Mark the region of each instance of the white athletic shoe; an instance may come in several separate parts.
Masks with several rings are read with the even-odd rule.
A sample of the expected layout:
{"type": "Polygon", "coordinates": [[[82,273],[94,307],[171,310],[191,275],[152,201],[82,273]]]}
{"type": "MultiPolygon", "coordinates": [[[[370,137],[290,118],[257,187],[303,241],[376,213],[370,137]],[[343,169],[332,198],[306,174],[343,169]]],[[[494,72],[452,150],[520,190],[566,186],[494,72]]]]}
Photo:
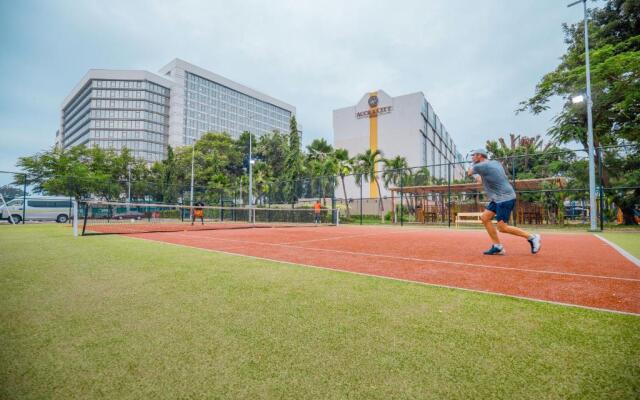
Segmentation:
{"type": "Polygon", "coordinates": [[[541,247],[541,236],[538,234],[534,234],[532,238],[528,240],[528,241],[531,247],[531,251],[533,255],[534,254],[538,253],[541,247]]]}

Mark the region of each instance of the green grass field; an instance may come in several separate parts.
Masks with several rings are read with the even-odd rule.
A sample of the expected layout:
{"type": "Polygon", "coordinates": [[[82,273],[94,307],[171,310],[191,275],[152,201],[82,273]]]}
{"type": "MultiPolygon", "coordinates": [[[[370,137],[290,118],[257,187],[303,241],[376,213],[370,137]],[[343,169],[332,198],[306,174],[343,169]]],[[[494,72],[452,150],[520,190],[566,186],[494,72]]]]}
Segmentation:
{"type": "Polygon", "coordinates": [[[602,238],[603,237],[610,241],[611,241],[618,245],[637,258],[640,258],[640,233],[609,232],[601,234],[602,238]]]}
{"type": "Polygon", "coordinates": [[[391,398],[612,399],[637,399],[640,395],[640,317],[582,309],[263,261],[113,236],[73,238],[68,227],[52,225],[0,226],[1,259],[0,282],[0,399],[83,398],[137,399],[142,398],[258,398],[387,399],[391,398]]]}

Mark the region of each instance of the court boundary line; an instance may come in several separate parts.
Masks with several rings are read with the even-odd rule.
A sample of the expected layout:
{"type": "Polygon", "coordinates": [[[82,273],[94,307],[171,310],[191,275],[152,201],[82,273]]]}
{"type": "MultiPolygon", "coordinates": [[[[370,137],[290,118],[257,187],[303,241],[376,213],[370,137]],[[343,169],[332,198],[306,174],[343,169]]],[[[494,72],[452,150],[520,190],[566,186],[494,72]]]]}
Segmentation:
{"type": "MultiPolygon", "coordinates": [[[[631,282],[640,282],[640,279],[586,274],[567,272],[550,271],[490,265],[431,259],[425,259],[414,257],[408,257],[362,252],[356,252],[344,250],[327,249],[312,247],[306,247],[286,244],[249,241],[244,240],[206,237],[206,240],[213,240],[231,242],[247,245],[260,245],[290,248],[300,250],[322,251],[343,254],[372,257],[379,257],[388,259],[427,263],[434,263],[450,265],[458,265],[466,267],[471,267],[489,269],[493,269],[531,273],[578,277],[585,278],[600,279],[631,282]]],[[[179,236],[194,239],[199,239],[191,235],[175,232],[169,232],[174,236],[179,236]]]]}
{"type": "Polygon", "coordinates": [[[538,299],[530,297],[514,295],[477,289],[473,289],[418,281],[393,277],[346,270],[337,268],[332,268],[275,259],[264,257],[241,254],[227,251],[211,249],[188,245],[168,242],[152,239],[130,236],[126,238],[156,243],[167,244],[179,247],[239,257],[244,257],[256,260],[266,261],[294,266],[310,268],[341,273],[356,275],[378,279],[383,279],[393,281],[419,285],[423,286],[443,288],[453,290],[459,290],[473,293],[503,297],[547,304],[581,309],[595,311],[640,317],[640,313],[587,306],[577,304],[567,303],[549,300],[538,299]]]}
{"type": "Polygon", "coordinates": [[[640,268],[640,259],[639,259],[628,252],[618,245],[607,239],[598,234],[594,234],[594,235],[614,249],[624,257],[626,258],[635,265],[635,266],[640,268]]]}

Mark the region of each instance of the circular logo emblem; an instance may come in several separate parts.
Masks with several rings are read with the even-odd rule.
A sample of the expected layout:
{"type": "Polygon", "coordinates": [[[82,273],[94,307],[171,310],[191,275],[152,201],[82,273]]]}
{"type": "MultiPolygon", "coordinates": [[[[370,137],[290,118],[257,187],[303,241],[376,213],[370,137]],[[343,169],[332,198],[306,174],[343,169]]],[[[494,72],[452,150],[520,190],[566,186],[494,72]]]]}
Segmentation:
{"type": "Polygon", "coordinates": [[[371,96],[370,96],[368,100],[368,103],[371,108],[376,107],[377,107],[378,103],[378,97],[375,95],[371,96]]]}

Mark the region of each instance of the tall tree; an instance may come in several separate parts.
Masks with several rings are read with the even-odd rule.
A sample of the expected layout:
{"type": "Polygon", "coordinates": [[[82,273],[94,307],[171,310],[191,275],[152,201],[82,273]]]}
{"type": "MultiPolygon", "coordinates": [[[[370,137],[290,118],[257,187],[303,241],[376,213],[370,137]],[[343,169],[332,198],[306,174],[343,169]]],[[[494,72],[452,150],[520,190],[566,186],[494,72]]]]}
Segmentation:
{"type": "Polygon", "coordinates": [[[294,203],[297,199],[296,191],[298,186],[298,183],[303,174],[303,157],[302,153],[300,133],[297,126],[297,121],[295,116],[292,116],[290,120],[290,128],[288,142],[289,147],[285,162],[285,166],[286,174],[284,178],[284,187],[281,187],[288,202],[294,203]]]}
{"type": "Polygon", "coordinates": [[[383,153],[378,149],[374,151],[368,149],[363,153],[361,153],[356,156],[363,179],[368,182],[375,182],[377,188],[379,200],[379,207],[380,211],[384,211],[384,206],[382,200],[382,195],[379,181],[377,171],[378,164],[383,162],[383,153]]]}
{"type": "MultiPolygon", "coordinates": [[[[640,177],[634,173],[640,163],[640,68],[640,0],[608,0],[602,8],[590,10],[589,33],[591,68],[594,143],[596,147],[625,144],[634,144],[631,148],[604,151],[602,178],[605,186],[640,187],[640,177]]],[[[528,111],[537,114],[549,108],[549,99],[559,96],[565,100],[562,110],[555,118],[549,133],[558,144],[578,142],[587,150],[586,108],[584,104],[572,104],[571,98],[577,94],[585,92],[585,60],[584,27],[582,22],[563,26],[567,50],[556,69],[543,77],[536,87],[535,94],[529,99],[522,102],[518,111],[528,111]]],[[[628,221],[632,221],[633,204],[640,202],[640,188],[618,191],[614,196],[616,204],[620,205],[628,221]]],[[[596,162],[599,167],[600,161],[597,157],[596,162]]]]}
{"type": "Polygon", "coordinates": [[[343,194],[346,206],[346,216],[350,218],[350,210],[349,201],[346,194],[345,177],[353,172],[353,164],[354,160],[349,157],[348,150],[344,149],[335,149],[334,154],[334,158],[337,172],[340,177],[343,191],[343,194]]]}

